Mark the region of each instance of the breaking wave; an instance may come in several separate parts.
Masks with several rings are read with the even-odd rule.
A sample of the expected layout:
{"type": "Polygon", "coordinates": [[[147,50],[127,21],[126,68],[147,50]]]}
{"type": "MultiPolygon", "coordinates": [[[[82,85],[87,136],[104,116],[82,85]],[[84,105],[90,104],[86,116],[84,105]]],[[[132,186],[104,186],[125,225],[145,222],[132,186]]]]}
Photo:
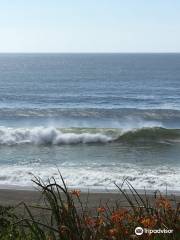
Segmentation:
{"type": "Polygon", "coordinates": [[[164,142],[176,142],[180,141],[180,129],[168,129],[159,127],[155,127],[143,128],[127,130],[112,128],[65,128],[61,129],[49,127],[19,128],[14,128],[0,127],[0,145],[9,145],[24,144],[47,145],[75,144],[102,143],[109,143],[113,142],[120,143],[131,143],[164,142]]]}
{"type": "Polygon", "coordinates": [[[125,132],[125,133],[118,137],[117,141],[130,142],[128,143],[135,142],[164,142],[162,141],[171,142],[178,142],[180,139],[180,129],[168,129],[160,127],[154,127],[150,128],[145,128],[137,129],[125,132]]]}
{"type": "Polygon", "coordinates": [[[111,141],[111,137],[98,133],[90,133],[86,132],[82,133],[68,132],[64,132],[55,128],[42,128],[38,127],[36,128],[29,129],[19,128],[14,129],[12,128],[6,128],[0,129],[0,144],[3,145],[27,144],[48,145],[70,144],[87,143],[94,143],[98,142],[103,143],[110,141],[111,141]]]}

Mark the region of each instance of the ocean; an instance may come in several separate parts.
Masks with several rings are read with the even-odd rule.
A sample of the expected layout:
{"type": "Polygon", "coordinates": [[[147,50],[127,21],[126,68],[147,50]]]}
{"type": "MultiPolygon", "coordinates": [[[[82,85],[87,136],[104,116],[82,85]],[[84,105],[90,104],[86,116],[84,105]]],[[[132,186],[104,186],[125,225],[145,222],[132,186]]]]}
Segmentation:
{"type": "Polygon", "coordinates": [[[157,190],[155,189],[180,191],[180,74],[180,54],[0,54],[0,187],[10,186],[15,187],[31,187],[33,175],[38,176],[45,180],[52,176],[58,177],[58,167],[69,187],[76,188],[98,190],[108,189],[112,190],[116,189],[114,182],[121,184],[124,179],[128,179],[131,184],[138,189],[157,190]]]}

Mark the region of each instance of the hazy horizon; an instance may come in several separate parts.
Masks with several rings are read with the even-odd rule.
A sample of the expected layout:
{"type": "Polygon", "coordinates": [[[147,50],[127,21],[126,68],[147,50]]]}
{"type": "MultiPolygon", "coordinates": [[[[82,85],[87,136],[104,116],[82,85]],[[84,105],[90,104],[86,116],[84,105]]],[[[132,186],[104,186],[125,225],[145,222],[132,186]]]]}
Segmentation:
{"type": "Polygon", "coordinates": [[[47,52],[43,51],[45,52],[0,52],[0,54],[180,54],[180,52],[47,52]]]}

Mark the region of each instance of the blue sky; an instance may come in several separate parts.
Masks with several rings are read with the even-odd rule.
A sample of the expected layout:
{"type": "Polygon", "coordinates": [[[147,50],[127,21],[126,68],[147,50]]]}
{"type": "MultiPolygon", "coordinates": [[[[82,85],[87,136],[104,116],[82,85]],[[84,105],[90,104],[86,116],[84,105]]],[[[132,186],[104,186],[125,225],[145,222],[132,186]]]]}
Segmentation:
{"type": "Polygon", "coordinates": [[[0,52],[180,52],[180,0],[29,0],[0,0],[0,52]]]}

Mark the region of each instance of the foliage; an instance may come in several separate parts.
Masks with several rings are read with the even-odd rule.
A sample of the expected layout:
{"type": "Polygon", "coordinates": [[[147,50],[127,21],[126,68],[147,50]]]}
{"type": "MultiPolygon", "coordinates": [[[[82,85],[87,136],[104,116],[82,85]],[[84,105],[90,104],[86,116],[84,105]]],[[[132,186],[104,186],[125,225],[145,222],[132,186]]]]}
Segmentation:
{"type": "Polygon", "coordinates": [[[100,204],[94,212],[88,208],[88,197],[86,203],[81,202],[81,194],[79,190],[69,191],[64,181],[60,173],[62,183],[60,186],[54,178],[49,179],[47,184],[37,177],[33,181],[38,187],[41,192],[43,203],[42,205],[27,206],[26,203],[21,203],[15,207],[0,207],[0,239],[5,240],[80,240],[117,240],[140,239],[158,240],[165,239],[176,240],[180,239],[180,206],[175,199],[170,199],[158,192],[154,194],[153,199],[148,197],[146,193],[140,195],[127,180],[125,181],[129,189],[129,193],[118,186],[117,187],[121,193],[120,198],[125,197],[128,204],[127,206],[121,206],[121,202],[117,202],[113,205],[104,204],[100,204]],[[140,227],[148,229],[173,229],[173,234],[143,234],[137,237],[134,232],[136,227],[140,227]],[[19,213],[18,208],[24,209],[23,214],[19,213]],[[35,212],[40,214],[33,214],[35,212]]]}

